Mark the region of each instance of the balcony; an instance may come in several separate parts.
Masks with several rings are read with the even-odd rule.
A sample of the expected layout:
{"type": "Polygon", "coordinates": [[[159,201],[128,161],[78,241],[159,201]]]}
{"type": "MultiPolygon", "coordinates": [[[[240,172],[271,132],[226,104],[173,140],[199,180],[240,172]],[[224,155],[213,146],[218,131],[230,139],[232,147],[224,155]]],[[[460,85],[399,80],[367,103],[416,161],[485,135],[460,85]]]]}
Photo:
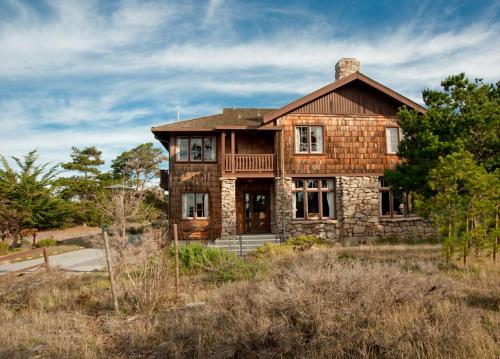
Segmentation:
{"type": "Polygon", "coordinates": [[[275,177],[277,166],[277,158],[275,152],[275,134],[268,131],[250,131],[240,132],[230,131],[230,142],[226,144],[226,133],[222,131],[221,136],[222,152],[221,154],[223,175],[227,176],[252,178],[253,177],[275,177]]]}
{"type": "Polygon", "coordinates": [[[224,171],[227,172],[239,173],[243,172],[262,173],[270,172],[273,173],[276,168],[276,154],[227,154],[224,161],[225,165],[224,171]],[[234,159],[234,166],[233,163],[233,157],[234,159]]]}

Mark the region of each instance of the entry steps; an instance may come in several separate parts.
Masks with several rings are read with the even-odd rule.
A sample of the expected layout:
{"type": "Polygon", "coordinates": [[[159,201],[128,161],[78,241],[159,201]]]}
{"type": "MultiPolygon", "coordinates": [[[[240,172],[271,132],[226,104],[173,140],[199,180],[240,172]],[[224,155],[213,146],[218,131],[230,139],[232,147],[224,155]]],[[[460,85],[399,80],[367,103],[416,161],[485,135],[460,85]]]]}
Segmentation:
{"type": "Polygon", "coordinates": [[[223,250],[243,256],[253,251],[262,246],[266,243],[275,244],[279,244],[280,242],[279,238],[273,234],[251,234],[247,235],[236,236],[236,239],[232,240],[228,240],[216,239],[215,242],[208,244],[208,247],[217,248],[223,250]]]}

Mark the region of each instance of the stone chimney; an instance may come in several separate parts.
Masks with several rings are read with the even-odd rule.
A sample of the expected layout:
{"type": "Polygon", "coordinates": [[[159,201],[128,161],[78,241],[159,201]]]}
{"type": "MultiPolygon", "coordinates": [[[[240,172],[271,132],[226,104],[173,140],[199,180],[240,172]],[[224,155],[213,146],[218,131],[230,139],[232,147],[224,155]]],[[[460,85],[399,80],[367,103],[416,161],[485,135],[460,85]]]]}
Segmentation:
{"type": "Polygon", "coordinates": [[[353,58],[342,58],[336,63],[335,68],[335,79],[336,81],[351,74],[355,72],[359,72],[360,70],[360,63],[357,59],[353,58]]]}

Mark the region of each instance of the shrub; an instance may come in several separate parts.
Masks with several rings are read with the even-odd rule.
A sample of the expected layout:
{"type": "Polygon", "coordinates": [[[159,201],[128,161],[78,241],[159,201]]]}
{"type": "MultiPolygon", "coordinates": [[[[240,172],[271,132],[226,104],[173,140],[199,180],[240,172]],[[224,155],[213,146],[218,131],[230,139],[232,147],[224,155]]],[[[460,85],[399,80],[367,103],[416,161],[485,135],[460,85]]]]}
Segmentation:
{"type": "MultiPolygon", "coordinates": [[[[180,271],[184,274],[205,273],[207,281],[214,282],[224,282],[251,279],[255,277],[258,273],[266,270],[267,266],[263,262],[256,260],[246,260],[231,253],[215,248],[206,248],[199,244],[190,244],[188,245],[179,247],[179,253],[180,271]]],[[[169,251],[169,256],[174,257],[174,249],[172,246],[169,251]]]]}
{"type": "Polygon", "coordinates": [[[45,247],[55,246],[57,245],[57,241],[55,239],[51,238],[45,238],[47,239],[43,239],[39,240],[36,244],[36,247],[40,248],[45,247]]]}
{"type": "Polygon", "coordinates": [[[357,256],[352,253],[348,251],[341,251],[337,256],[337,260],[340,262],[348,263],[351,262],[358,260],[357,256]]]}
{"type": "Polygon", "coordinates": [[[9,244],[7,242],[3,241],[1,242],[0,243],[0,255],[3,255],[8,253],[9,249],[9,244]]]}

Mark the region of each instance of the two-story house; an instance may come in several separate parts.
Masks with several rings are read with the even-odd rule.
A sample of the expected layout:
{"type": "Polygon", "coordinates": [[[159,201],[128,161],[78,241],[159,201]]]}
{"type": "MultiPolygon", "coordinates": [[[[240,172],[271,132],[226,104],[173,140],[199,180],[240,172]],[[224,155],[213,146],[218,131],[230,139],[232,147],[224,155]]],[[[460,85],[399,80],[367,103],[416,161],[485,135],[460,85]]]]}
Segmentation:
{"type": "Polygon", "coordinates": [[[357,242],[382,236],[428,234],[433,231],[422,219],[411,215],[411,195],[393,195],[383,177],[384,169],[393,167],[398,162],[397,149],[402,134],[396,121],[398,107],[406,106],[423,113],[425,108],[362,74],[357,59],[342,58],[335,66],[335,82],[278,109],[248,108],[226,108],[219,114],[172,123],[152,128],[153,133],[169,152],[169,171],[163,173],[162,186],[169,191],[170,221],[178,224],[179,239],[233,239],[243,234],[268,233],[282,239],[303,234],[313,234],[328,240],[357,242]]]}

